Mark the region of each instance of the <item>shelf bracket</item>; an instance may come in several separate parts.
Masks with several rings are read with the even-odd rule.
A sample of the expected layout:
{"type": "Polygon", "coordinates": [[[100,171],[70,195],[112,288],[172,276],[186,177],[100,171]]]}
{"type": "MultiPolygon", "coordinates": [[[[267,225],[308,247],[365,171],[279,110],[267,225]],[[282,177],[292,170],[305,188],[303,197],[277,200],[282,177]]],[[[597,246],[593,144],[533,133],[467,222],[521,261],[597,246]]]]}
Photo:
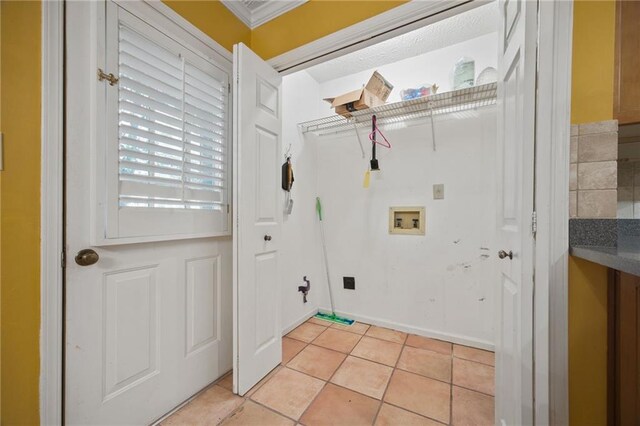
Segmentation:
{"type": "Polygon", "coordinates": [[[353,123],[354,130],[359,144],[363,160],[365,157],[365,153],[361,139],[357,128],[355,120],[353,123]]]}
{"type": "Polygon", "coordinates": [[[434,153],[436,150],[436,146],[435,129],[433,115],[433,108],[431,103],[429,103],[429,109],[430,113],[429,114],[431,125],[432,143],[434,153]]]}

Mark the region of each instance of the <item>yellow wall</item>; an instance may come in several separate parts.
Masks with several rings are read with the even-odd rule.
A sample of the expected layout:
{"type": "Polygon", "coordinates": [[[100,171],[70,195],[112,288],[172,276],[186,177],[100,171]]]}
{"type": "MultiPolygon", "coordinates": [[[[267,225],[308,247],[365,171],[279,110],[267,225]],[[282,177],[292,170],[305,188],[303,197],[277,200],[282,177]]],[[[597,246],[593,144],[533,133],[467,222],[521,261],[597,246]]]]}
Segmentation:
{"type": "Polygon", "coordinates": [[[39,420],[38,397],[39,369],[40,271],[39,266],[40,194],[40,39],[41,8],[39,2],[1,1],[0,6],[1,33],[0,72],[1,79],[0,128],[4,135],[5,168],[0,185],[0,226],[2,230],[0,270],[1,294],[1,322],[2,326],[1,347],[1,423],[5,425],[16,424],[37,424],[39,420]]]}
{"type": "Polygon", "coordinates": [[[607,268],[578,258],[570,257],[569,262],[569,393],[570,421],[572,425],[606,425],[607,369],[607,293],[606,289],[607,277],[607,268]]]}
{"type": "Polygon", "coordinates": [[[572,111],[571,118],[573,124],[592,122],[613,119],[614,56],[615,30],[615,1],[611,0],[601,1],[579,0],[574,3],[573,58],[572,89],[572,111]]]}
{"type": "Polygon", "coordinates": [[[397,1],[386,0],[382,1],[360,0],[343,1],[321,0],[311,0],[306,3],[281,16],[258,27],[252,31],[251,48],[264,59],[269,59],[278,55],[347,27],[407,2],[405,0],[397,1]]]}
{"type": "MultiPolygon", "coordinates": [[[[40,295],[39,289],[40,129],[40,56],[40,37],[41,10],[39,1],[17,1],[1,0],[0,5],[1,42],[0,91],[2,97],[0,105],[0,128],[5,137],[5,171],[0,173],[0,254],[1,309],[0,313],[1,335],[0,424],[37,424],[39,420],[39,359],[40,295]]],[[[252,32],[217,0],[164,0],[165,3],[227,49],[240,41],[250,46],[253,40],[257,41],[257,50],[263,57],[268,58],[365,19],[403,3],[403,1],[352,1],[340,3],[314,0],[267,25],[256,30],[252,41],[252,32]],[[335,12],[337,6],[341,12],[338,17],[335,12]]]]}
{"type": "MultiPolygon", "coordinates": [[[[2,326],[1,424],[38,423],[39,248],[38,243],[39,220],[40,78],[40,2],[21,2],[1,1],[0,5],[2,46],[0,127],[5,135],[6,168],[0,182],[0,227],[2,231],[0,268],[2,307],[0,319],[2,326]]],[[[244,42],[266,59],[270,58],[399,5],[404,1],[372,1],[360,0],[345,2],[314,0],[256,29],[252,32],[217,1],[167,0],[164,2],[229,50],[235,42],[244,42]]],[[[577,259],[571,259],[569,264],[570,332],[570,411],[573,424],[603,423],[606,386],[602,375],[605,371],[606,349],[606,269],[577,259]]],[[[572,123],[580,123],[612,118],[613,52],[613,5],[611,1],[580,1],[575,4],[572,110],[572,123]]]]}
{"type": "MultiPolygon", "coordinates": [[[[572,425],[606,425],[606,406],[607,386],[606,382],[607,336],[607,267],[570,257],[569,266],[569,401],[570,421],[572,425]]],[[[579,0],[574,3],[573,61],[572,74],[572,124],[578,124],[613,119],[613,93],[615,26],[615,2],[611,0],[601,1],[579,0]]]]}
{"type": "MultiPolygon", "coordinates": [[[[0,130],[5,136],[5,170],[0,173],[0,252],[2,256],[0,260],[0,322],[2,326],[0,356],[0,425],[39,424],[39,390],[40,273],[39,264],[40,202],[41,48],[41,6],[39,1],[13,1],[1,0],[0,5],[0,94],[0,130]]],[[[236,42],[250,43],[250,31],[218,1],[187,1],[171,0],[167,4],[229,50],[236,42]]]]}
{"type": "Polygon", "coordinates": [[[241,42],[249,46],[251,42],[251,30],[234,15],[218,0],[211,0],[207,1],[197,0],[163,0],[163,2],[224,47],[231,51],[234,44],[241,42]]]}

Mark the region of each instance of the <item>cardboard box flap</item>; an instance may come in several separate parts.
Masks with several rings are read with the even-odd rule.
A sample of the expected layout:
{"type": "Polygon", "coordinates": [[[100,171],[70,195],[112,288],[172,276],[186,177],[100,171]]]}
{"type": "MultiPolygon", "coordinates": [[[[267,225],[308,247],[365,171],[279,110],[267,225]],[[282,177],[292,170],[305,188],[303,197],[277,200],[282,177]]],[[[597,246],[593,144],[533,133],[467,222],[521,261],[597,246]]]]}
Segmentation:
{"type": "Polygon", "coordinates": [[[357,102],[362,96],[363,89],[360,89],[344,94],[334,98],[325,98],[324,100],[330,103],[333,108],[337,106],[342,105],[353,102],[357,102]]]}
{"type": "Polygon", "coordinates": [[[382,75],[375,71],[365,87],[371,93],[383,101],[387,100],[394,86],[385,79],[382,75]]]}
{"type": "Polygon", "coordinates": [[[375,71],[367,83],[363,88],[332,98],[325,98],[324,100],[330,103],[336,113],[346,117],[351,117],[352,112],[374,107],[384,105],[390,94],[393,89],[392,85],[376,71],[375,71]]]}

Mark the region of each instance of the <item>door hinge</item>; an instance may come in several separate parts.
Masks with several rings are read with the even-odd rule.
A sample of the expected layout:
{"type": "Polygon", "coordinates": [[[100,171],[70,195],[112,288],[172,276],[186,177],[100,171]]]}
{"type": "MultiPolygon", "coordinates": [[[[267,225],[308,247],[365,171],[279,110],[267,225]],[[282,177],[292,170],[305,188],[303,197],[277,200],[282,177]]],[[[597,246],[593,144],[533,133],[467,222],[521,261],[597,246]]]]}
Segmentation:
{"type": "Polygon", "coordinates": [[[227,214],[231,213],[230,212],[230,206],[228,203],[226,206],[227,214]]]}
{"type": "Polygon", "coordinates": [[[228,92],[230,95],[231,91],[231,85],[232,84],[228,83],[228,92]]]}
{"type": "Polygon", "coordinates": [[[107,80],[111,86],[113,86],[118,83],[119,79],[112,74],[113,73],[106,74],[102,69],[98,68],[98,80],[101,81],[107,80]]]}
{"type": "Polygon", "coordinates": [[[66,267],[66,251],[63,249],[61,253],[61,267],[64,268],[66,267]]]}
{"type": "Polygon", "coordinates": [[[532,233],[534,236],[536,235],[538,226],[537,225],[537,213],[538,212],[534,211],[532,213],[532,223],[531,225],[532,233]]]}

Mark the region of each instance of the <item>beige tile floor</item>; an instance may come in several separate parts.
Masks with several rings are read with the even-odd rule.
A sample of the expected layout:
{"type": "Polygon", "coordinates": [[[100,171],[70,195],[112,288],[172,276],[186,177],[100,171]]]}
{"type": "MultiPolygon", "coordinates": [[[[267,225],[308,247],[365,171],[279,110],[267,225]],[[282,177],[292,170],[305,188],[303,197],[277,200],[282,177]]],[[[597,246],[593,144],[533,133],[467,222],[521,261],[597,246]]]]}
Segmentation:
{"type": "Polygon", "coordinates": [[[360,323],[346,327],[311,318],[283,338],[283,362],[242,398],[231,392],[231,374],[224,377],[164,421],[162,425],[303,425],[307,426],[324,425],[348,426],[367,425],[439,425],[444,424],[481,426],[494,424],[494,353],[360,323]]]}

